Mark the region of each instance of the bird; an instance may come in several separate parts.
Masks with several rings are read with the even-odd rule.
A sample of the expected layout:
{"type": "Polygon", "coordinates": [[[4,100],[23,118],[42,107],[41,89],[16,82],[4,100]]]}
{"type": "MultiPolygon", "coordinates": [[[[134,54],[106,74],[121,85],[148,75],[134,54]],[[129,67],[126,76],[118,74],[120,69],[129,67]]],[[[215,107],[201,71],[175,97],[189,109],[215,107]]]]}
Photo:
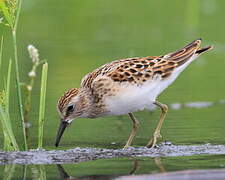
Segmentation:
{"type": "Polygon", "coordinates": [[[121,59],[113,61],[102,66],[87,74],[82,80],[79,88],[73,88],[65,92],[63,96],[59,98],[57,108],[60,118],[60,125],[56,137],[55,146],[58,147],[62,136],[66,128],[70,124],[77,118],[95,118],[107,116],[114,116],[127,114],[132,122],[132,129],[129,137],[123,149],[130,147],[139,127],[139,120],[134,116],[134,112],[151,109],[152,105],[158,106],[161,110],[161,114],[157,125],[152,136],[146,146],[149,148],[155,147],[158,139],[162,137],[160,132],[164,120],[168,111],[168,106],[158,101],[157,98],[168,86],[174,82],[180,73],[198,57],[205,52],[212,50],[213,46],[200,47],[202,40],[201,38],[193,41],[179,50],[164,55],[156,56],[138,57],[121,59]]]}

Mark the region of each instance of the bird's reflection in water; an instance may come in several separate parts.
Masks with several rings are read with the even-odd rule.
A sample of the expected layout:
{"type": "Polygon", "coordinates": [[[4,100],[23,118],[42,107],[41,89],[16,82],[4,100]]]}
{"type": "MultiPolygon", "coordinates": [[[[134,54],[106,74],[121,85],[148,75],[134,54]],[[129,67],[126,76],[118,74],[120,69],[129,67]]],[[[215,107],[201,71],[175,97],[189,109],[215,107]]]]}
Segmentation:
{"type": "MultiPolygon", "coordinates": [[[[119,175],[92,175],[80,177],[73,177],[68,174],[65,170],[62,165],[58,164],[57,165],[57,166],[61,179],[66,180],[113,180],[117,177],[121,176],[123,174],[119,175]]],[[[137,170],[139,166],[139,164],[138,160],[134,160],[132,169],[127,174],[127,175],[131,175],[135,173],[137,170]]]]}
{"type": "MultiPolygon", "coordinates": [[[[61,179],[66,180],[113,180],[120,176],[128,175],[132,175],[136,173],[140,168],[140,164],[141,160],[138,160],[134,159],[132,169],[128,172],[124,174],[110,175],[93,175],[78,177],[70,176],[65,170],[62,165],[58,164],[57,166],[60,176],[61,179]]],[[[163,173],[167,171],[166,170],[159,157],[154,158],[154,161],[153,161],[159,170],[159,172],[163,173]]],[[[152,170],[150,167],[149,169],[149,174],[153,173],[152,172],[152,170]]]]}
{"type": "Polygon", "coordinates": [[[167,172],[164,166],[161,161],[160,157],[156,157],[155,159],[154,157],[154,161],[156,165],[159,169],[161,173],[163,173],[167,172]]]}
{"type": "Polygon", "coordinates": [[[92,175],[80,177],[75,177],[71,176],[68,174],[67,173],[64,169],[62,165],[58,164],[57,165],[58,169],[61,179],[66,180],[112,180],[116,178],[117,177],[119,176],[117,175],[92,175]]]}

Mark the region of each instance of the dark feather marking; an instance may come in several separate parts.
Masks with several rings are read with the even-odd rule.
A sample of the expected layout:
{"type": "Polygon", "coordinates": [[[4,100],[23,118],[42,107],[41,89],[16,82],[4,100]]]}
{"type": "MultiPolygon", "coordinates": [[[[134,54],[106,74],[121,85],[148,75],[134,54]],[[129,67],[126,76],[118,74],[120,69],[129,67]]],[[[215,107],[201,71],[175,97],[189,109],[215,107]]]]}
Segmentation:
{"type": "Polygon", "coordinates": [[[132,73],[136,73],[137,71],[134,69],[130,69],[128,70],[132,73]]]}

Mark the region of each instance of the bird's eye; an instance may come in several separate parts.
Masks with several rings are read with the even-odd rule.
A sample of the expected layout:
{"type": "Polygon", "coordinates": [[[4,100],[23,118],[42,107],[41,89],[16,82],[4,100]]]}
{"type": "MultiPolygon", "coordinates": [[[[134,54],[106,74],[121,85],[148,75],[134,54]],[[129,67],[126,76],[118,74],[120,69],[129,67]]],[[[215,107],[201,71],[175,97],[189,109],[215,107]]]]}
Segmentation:
{"type": "Polygon", "coordinates": [[[75,106],[73,105],[69,105],[67,108],[67,113],[69,113],[73,111],[75,106]]]}

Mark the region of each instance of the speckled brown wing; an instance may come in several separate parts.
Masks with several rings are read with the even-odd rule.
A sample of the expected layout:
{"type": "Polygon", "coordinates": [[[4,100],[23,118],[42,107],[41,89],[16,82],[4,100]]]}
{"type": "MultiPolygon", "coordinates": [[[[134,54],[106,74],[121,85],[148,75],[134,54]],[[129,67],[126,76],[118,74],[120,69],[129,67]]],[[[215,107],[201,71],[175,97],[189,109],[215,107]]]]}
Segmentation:
{"type": "Polygon", "coordinates": [[[175,69],[186,63],[196,52],[199,49],[201,42],[200,40],[196,40],[187,45],[181,49],[175,52],[162,56],[162,58],[156,61],[156,63],[152,66],[153,72],[153,77],[154,75],[155,74],[160,74],[162,78],[163,79],[164,79],[170,76],[174,70],[175,69]]]}
{"type": "Polygon", "coordinates": [[[195,52],[196,52],[200,45],[201,41],[197,40],[189,44],[183,48],[175,52],[162,56],[152,56],[140,58],[129,59],[128,61],[124,61],[117,67],[114,70],[107,73],[107,76],[111,78],[116,82],[128,82],[137,84],[141,84],[154,77],[156,74],[161,75],[162,79],[164,79],[170,76],[174,69],[180,66],[189,60],[191,56],[193,56],[195,52]]]}
{"type": "Polygon", "coordinates": [[[152,56],[140,58],[133,59],[129,59],[129,61],[125,61],[113,71],[109,72],[107,76],[112,78],[115,82],[124,82],[128,81],[128,82],[137,84],[141,84],[145,82],[150,79],[154,78],[155,75],[159,75],[164,79],[168,78],[176,68],[177,68],[184,64],[195,54],[199,55],[200,54],[211,49],[213,47],[209,46],[204,48],[200,48],[201,40],[195,40],[181,49],[175,52],[162,56],[152,56]]]}
{"type": "Polygon", "coordinates": [[[195,55],[197,56],[213,48],[212,46],[208,46],[200,49],[201,39],[200,39],[192,42],[176,52],[170,53],[164,56],[160,59],[152,66],[153,72],[153,77],[155,73],[156,74],[160,74],[163,80],[164,79],[165,79],[171,75],[173,71],[174,70],[184,64],[190,60],[193,55],[195,55]]]}
{"type": "Polygon", "coordinates": [[[181,49],[175,52],[162,56],[151,56],[139,58],[139,57],[135,58],[131,58],[114,61],[101,67],[90,73],[84,78],[81,84],[83,86],[90,87],[95,78],[99,77],[99,76],[111,78],[114,82],[118,83],[127,82],[137,84],[141,84],[152,78],[156,75],[161,75],[162,79],[165,79],[170,76],[174,69],[182,65],[188,61],[195,53],[207,51],[210,47],[200,49],[201,40],[195,40],[181,49]]]}
{"type": "Polygon", "coordinates": [[[81,83],[81,87],[91,87],[91,85],[96,78],[99,77],[108,76],[109,78],[109,74],[113,73],[111,72],[116,72],[117,70],[121,68],[125,65],[132,61],[140,59],[140,58],[136,57],[138,58],[130,58],[117,60],[113,61],[110,63],[104,65],[98,68],[92,72],[87,74],[82,80],[81,83]]]}

